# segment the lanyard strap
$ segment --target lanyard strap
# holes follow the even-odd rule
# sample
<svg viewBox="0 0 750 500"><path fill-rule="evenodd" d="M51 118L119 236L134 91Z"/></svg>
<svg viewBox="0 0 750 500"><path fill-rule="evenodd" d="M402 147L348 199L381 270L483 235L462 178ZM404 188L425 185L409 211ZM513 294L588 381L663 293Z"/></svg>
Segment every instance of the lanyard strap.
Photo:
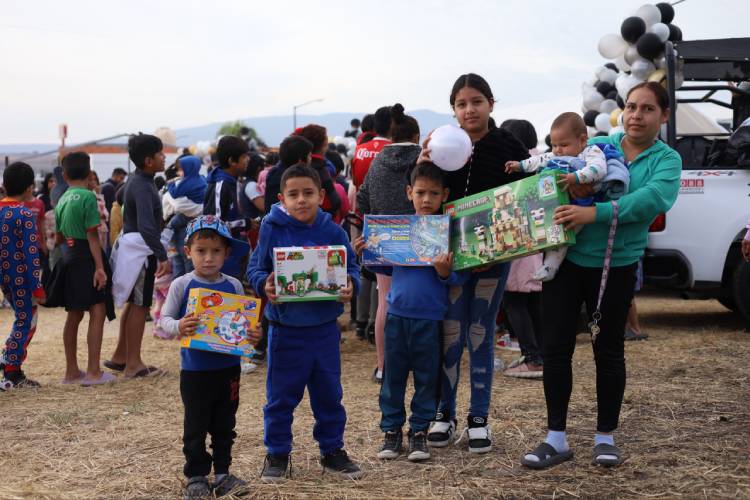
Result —
<svg viewBox="0 0 750 500"><path fill-rule="evenodd" d="M600 331L598 323L601 319L601 305L606 288L610 269L611 259L615 237L618 221L618 206L617 201L612 201L612 221L610 227L601 278L596 309L592 316L592 320L589 326L592 342L595 342L596 338Z"/></svg>

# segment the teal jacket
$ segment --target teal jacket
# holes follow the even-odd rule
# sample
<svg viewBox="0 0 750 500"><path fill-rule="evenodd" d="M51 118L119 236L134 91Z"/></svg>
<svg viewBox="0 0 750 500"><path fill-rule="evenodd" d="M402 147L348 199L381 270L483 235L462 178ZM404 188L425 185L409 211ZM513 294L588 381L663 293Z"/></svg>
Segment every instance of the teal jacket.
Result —
<svg viewBox="0 0 750 500"><path fill-rule="evenodd" d="M678 153L658 139L652 146L640 154L629 164L630 182L629 191L618 200L618 224L613 249L611 267L626 266L637 262L644 252L648 239L648 227L659 214L667 212L675 202L679 191L682 162ZM567 259L580 266L592 268L602 268L613 213L611 202L596 203L596 218L594 223L586 225L576 237L576 244L568 249ZM603 143L610 144L622 153L621 142L625 133L618 133L611 136L591 138L589 144Z"/></svg>

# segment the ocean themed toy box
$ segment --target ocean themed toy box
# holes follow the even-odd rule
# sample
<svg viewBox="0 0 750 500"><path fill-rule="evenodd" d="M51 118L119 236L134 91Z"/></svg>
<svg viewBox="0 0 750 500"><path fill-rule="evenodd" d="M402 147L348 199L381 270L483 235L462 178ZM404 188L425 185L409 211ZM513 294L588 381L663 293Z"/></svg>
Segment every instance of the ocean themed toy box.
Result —
<svg viewBox="0 0 750 500"><path fill-rule="evenodd" d="M251 354L254 350L248 339L247 330L258 326L261 310L261 303L259 299L202 288L195 288L190 290L186 309L186 313L191 313L200 318L200 323L195 334L181 338L181 346L187 348L232 355L245 356Z"/></svg>
<svg viewBox="0 0 750 500"><path fill-rule="evenodd" d="M364 227L363 236L367 245L362 254L362 265L393 266L430 266L436 256L449 253L449 239L450 219L449 215L429 215L425 216L411 215L366 215L364 219Z"/></svg>
<svg viewBox="0 0 750 500"><path fill-rule="evenodd" d="M568 194L558 187L557 182L561 175L556 171L549 171L444 204L444 212L451 217L451 248L454 258L454 270L461 270L493 263L502 262L547 250L575 243L575 233L571 230L566 230L560 225L553 222L554 209L569 202Z"/></svg>
<svg viewBox="0 0 750 500"><path fill-rule="evenodd" d="M339 300L340 290L347 287L347 251L345 246L337 245L333 246L303 247L286 247L274 248L274 267L276 292L279 302L294 302L328 300Z"/></svg>

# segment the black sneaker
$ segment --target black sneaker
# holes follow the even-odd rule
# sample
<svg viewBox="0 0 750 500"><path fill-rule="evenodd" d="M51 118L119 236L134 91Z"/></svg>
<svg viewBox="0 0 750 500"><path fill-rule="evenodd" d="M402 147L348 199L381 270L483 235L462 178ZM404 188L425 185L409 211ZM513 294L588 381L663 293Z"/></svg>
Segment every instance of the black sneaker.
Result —
<svg viewBox="0 0 750 500"><path fill-rule="evenodd" d="M289 455L275 455L267 454L264 461L263 469L261 475L261 481L266 482L277 482L282 480L291 475L291 471L289 465ZM288 470L290 474L286 474Z"/></svg>
<svg viewBox="0 0 750 500"><path fill-rule="evenodd" d="M266 358L266 352L264 351L258 351L256 350L248 357L249 361L259 364L264 362Z"/></svg>
<svg viewBox="0 0 750 500"><path fill-rule="evenodd" d="M356 338L363 341L366 340L366 329L363 327L359 327L359 325L356 329Z"/></svg>
<svg viewBox="0 0 750 500"><path fill-rule="evenodd" d="M212 496L208 481L205 476L194 476L189 479L185 489L184 499L187 500L202 499L211 498Z"/></svg>
<svg viewBox="0 0 750 500"><path fill-rule="evenodd" d="M369 343L374 345L376 344L375 337L375 333L374 324L371 324L366 330L366 336Z"/></svg>
<svg viewBox="0 0 750 500"><path fill-rule="evenodd" d="M414 462L428 460L430 457L430 453L427 444L427 437L426 432L422 431L414 433L410 429L408 438L409 442L409 447L408 460Z"/></svg>
<svg viewBox="0 0 750 500"><path fill-rule="evenodd" d="M347 479L358 479L362 477L363 473L358 465L350 460L345 450L340 449L322 456L320 462L325 471L335 474Z"/></svg>
<svg viewBox="0 0 750 500"><path fill-rule="evenodd" d="M381 447L377 455L378 459L394 459L398 457L402 449L402 432L400 428L399 430L385 432L383 445Z"/></svg>
<svg viewBox="0 0 750 500"><path fill-rule="evenodd" d="M432 423L427 436L427 442L430 447L444 447L448 446L456 430L457 423L456 419L450 420L447 414L438 413L435 419Z"/></svg>
<svg viewBox="0 0 750 500"><path fill-rule="evenodd" d="M26 377L25 373L21 370L15 370L10 372L4 371L4 379L0 380L0 391L5 391L18 388L37 388L41 387L41 384L33 380Z"/></svg>
<svg viewBox="0 0 750 500"><path fill-rule="evenodd" d="M457 442L461 440L464 436L468 435L469 453L488 453L491 449L492 445L490 429L486 417L470 416L468 418L468 427L463 432L461 436Z"/></svg>
<svg viewBox="0 0 750 500"><path fill-rule="evenodd" d="M231 493L235 496L242 496L248 493L248 486L246 481L238 478L232 474L226 474L221 480L213 483L212 488L215 496L219 497L227 495Z"/></svg>
<svg viewBox="0 0 750 500"><path fill-rule="evenodd" d="M380 377L378 377L378 368L376 367L373 372L373 374L371 378L374 383L382 385L383 381L382 375L382 371Z"/></svg>

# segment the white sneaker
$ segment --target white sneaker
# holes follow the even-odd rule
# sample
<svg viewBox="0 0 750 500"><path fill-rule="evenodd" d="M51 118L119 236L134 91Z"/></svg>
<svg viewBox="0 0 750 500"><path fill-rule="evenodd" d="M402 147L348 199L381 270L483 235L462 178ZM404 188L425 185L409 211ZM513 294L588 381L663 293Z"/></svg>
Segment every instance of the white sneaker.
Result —
<svg viewBox="0 0 750 500"><path fill-rule="evenodd" d="M241 372L242 374L246 374L254 372L258 367L255 363L248 362L242 361L241 364Z"/></svg>
<svg viewBox="0 0 750 500"><path fill-rule="evenodd" d="M492 447L491 435L491 431L486 419L481 417L473 417L469 416L469 426L465 428L456 443L461 442L466 435L468 438L469 452L477 454L490 452Z"/></svg>
<svg viewBox="0 0 750 500"><path fill-rule="evenodd" d="M439 448L448 446L456 430L456 420L451 420L447 422L442 420L437 420L432 422L427 437L427 444L431 447ZM437 418L443 418L439 414Z"/></svg>

